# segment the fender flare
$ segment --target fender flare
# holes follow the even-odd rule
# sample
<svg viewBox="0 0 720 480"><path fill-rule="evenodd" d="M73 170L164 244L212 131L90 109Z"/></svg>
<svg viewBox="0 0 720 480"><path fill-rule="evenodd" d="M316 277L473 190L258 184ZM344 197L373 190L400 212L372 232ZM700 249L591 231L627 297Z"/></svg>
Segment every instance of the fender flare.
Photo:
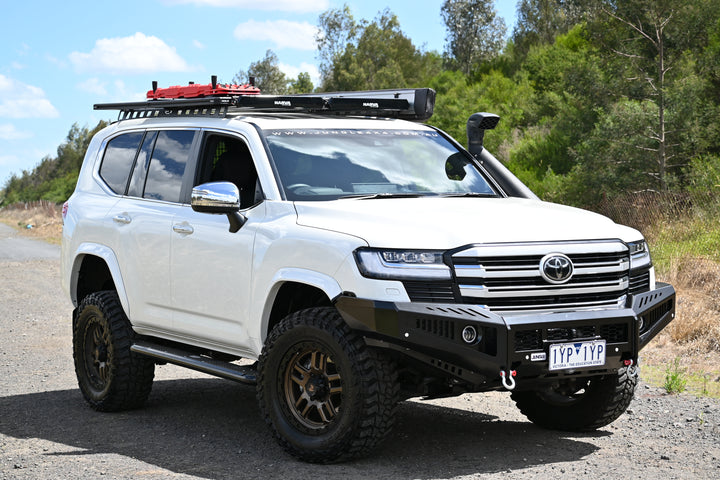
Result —
<svg viewBox="0 0 720 480"><path fill-rule="evenodd" d="M77 287L79 274L83 261L86 256L94 256L102 259L107 266L116 288L121 305L126 314L129 318L129 303L121 273L116 255L112 249L104 245L93 243L81 243L75 252L70 281L70 289L71 301L76 308L80 302L77 296Z"/></svg>
<svg viewBox="0 0 720 480"><path fill-rule="evenodd" d="M260 313L261 319L259 331L256 331L260 344L264 343L271 313L278 293L283 284L290 282L297 283L313 287L323 291L331 300L342 294L342 289L336 279L328 275L314 271L300 268L282 268L275 273L270 283L265 296L265 302Z"/></svg>

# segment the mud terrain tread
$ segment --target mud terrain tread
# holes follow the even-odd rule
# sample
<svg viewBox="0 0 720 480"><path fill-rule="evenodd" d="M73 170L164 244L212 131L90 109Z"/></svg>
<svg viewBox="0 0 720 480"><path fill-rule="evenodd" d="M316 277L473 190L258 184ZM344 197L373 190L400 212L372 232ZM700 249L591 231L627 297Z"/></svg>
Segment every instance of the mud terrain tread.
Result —
<svg viewBox="0 0 720 480"><path fill-rule="evenodd" d="M394 364L379 353L367 347L361 336L351 331L333 307L322 307L299 311L288 316L275 327L268 337L259 360L257 391L257 397L262 416L280 445L289 453L305 461L316 463L331 463L365 456L380 443L390 432L395 420L395 410L399 397L399 385ZM289 441L273 420L273 407L277 408L271 387L281 372L269 371L269 361L279 341L289 335L296 335L297 328L308 327L330 334L345 354L355 374L352 378L352 384L343 383L343 391L355 391L361 396L358 411L353 413L354 420L347 432L341 432L339 441L327 441L318 446L317 441L311 446ZM343 405L350 405L351 399L343 398ZM344 383L351 379L343 378Z"/></svg>
<svg viewBox="0 0 720 480"><path fill-rule="evenodd" d="M621 416L627 409L632 401L637 383L637 375L630 375L627 368L621 368L616 375L608 375L592 379L585 395L581 398L567 405L558 405L548 402L539 392L513 392L511 396L522 413L532 422L542 427L550 429L579 432L588 432L596 430L611 423Z"/></svg>
<svg viewBox="0 0 720 480"><path fill-rule="evenodd" d="M139 408L145 403L151 391L154 374L154 361L129 351L135 335L115 291L102 291L91 294L84 298L79 307L73 331L74 362L80 388L86 400L93 409L106 412L118 411ZM94 392L88 383L86 368L83 361L83 330L91 317L96 317L108 328L114 360L110 367L110 379L103 392Z"/></svg>

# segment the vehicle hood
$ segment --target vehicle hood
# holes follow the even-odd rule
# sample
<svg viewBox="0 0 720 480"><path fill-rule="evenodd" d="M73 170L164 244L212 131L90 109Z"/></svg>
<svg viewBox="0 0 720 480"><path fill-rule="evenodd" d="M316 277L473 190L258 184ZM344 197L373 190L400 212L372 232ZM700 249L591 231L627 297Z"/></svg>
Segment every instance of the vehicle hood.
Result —
<svg viewBox="0 0 720 480"><path fill-rule="evenodd" d="M323 202L295 202L299 225L338 232L362 238L369 246L385 248L450 249L470 244L522 242L582 241L601 239L619 239L626 242L641 240L642 236L636 230L616 224L606 217L584 210L540 201L515 198L459 198L422 197L418 198L346 199Z"/></svg>

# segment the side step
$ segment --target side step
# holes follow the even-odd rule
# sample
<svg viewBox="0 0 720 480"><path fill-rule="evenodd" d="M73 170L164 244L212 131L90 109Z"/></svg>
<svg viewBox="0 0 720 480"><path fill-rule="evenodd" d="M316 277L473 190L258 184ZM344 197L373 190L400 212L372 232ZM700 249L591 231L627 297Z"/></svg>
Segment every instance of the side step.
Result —
<svg viewBox="0 0 720 480"><path fill-rule="evenodd" d="M139 340L131 346L131 351L140 354L145 355L170 363L223 378L246 384L256 385L256 370L251 367L238 365L218 360L192 353L176 348L169 347L145 341Z"/></svg>

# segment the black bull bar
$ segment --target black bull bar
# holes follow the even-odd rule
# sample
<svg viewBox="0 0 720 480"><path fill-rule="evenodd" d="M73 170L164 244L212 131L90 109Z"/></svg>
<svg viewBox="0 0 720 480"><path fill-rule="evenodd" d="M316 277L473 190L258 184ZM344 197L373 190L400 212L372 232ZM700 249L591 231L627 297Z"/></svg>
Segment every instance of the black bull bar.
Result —
<svg viewBox="0 0 720 480"><path fill-rule="evenodd" d="M473 305L462 304L414 303L395 303L341 296L335 300L335 306L351 328L362 333L369 345L394 350L461 380L479 390L501 388L503 376L512 373L527 387L538 381L567 376L588 376L615 372L624 366L636 365L639 351L675 317L675 290L671 285L659 283L655 290L629 297L625 308L507 316L502 316ZM606 340L606 357L604 365L563 370L550 371L548 356L550 344L594 340Z"/></svg>

